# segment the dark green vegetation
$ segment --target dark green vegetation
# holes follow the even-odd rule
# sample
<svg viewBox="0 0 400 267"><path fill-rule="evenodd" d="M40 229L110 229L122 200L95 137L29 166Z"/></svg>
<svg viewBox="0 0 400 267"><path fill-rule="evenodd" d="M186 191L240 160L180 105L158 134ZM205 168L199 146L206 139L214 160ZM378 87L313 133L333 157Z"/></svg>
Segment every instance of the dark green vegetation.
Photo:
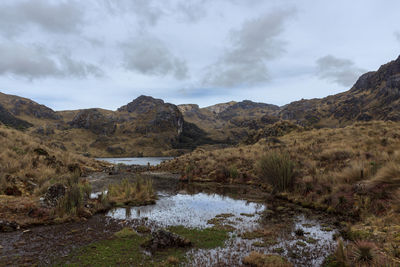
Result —
<svg viewBox="0 0 400 267"><path fill-rule="evenodd" d="M224 242L229 236L228 231L214 228L198 229L192 229L186 228L182 226L174 226L168 228L170 231L182 236L192 241L195 246L199 248L211 249L212 248L223 246Z"/></svg>
<svg viewBox="0 0 400 267"><path fill-rule="evenodd" d="M141 245L150 238L150 234L139 234L128 228L125 228L115 234L113 238L93 243L77 250L57 265L72 266L125 266L129 265L140 266L173 266L185 261L185 254L188 249L182 248L174 248L159 250L155 252L151 257L143 253L143 249ZM212 229L189 229L182 226L169 227L170 231L188 239L192 242L195 248L204 248L208 249L223 246L224 242L228 237L227 231Z"/></svg>
<svg viewBox="0 0 400 267"><path fill-rule="evenodd" d="M258 170L261 178L271 185L273 189L279 192L292 190L295 180L295 166L294 162L290 159L290 155L286 153L278 152L271 152L261 157L258 163Z"/></svg>

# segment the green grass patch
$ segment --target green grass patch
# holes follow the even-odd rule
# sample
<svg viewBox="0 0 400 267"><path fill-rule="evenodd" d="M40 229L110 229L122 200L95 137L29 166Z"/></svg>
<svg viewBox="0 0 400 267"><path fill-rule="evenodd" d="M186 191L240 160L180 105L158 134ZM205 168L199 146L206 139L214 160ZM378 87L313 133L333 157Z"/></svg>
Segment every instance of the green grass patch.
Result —
<svg viewBox="0 0 400 267"><path fill-rule="evenodd" d="M168 230L190 240L194 245L195 247L199 248L210 249L222 246L224 245L225 240L227 240L229 236L228 231L223 229L209 228L202 229L186 228L182 226L173 226L168 228Z"/></svg>
<svg viewBox="0 0 400 267"><path fill-rule="evenodd" d="M155 252L155 254L151 257L142 252L141 244L151 237L148 235L141 236L135 233L132 229L125 228L115 234L114 238L100 241L91 244L78 249L61 262L55 264L55 266L174 266L177 261L184 262L186 250L182 248L173 248ZM170 260L174 257L174 261Z"/></svg>
<svg viewBox="0 0 400 267"><path fill-rule="evenodd" d="M255 230L257 231L251 231L245 232L240 236L244 239L251 239L262 238L266 235L263 232L259 231Z"/></svg>

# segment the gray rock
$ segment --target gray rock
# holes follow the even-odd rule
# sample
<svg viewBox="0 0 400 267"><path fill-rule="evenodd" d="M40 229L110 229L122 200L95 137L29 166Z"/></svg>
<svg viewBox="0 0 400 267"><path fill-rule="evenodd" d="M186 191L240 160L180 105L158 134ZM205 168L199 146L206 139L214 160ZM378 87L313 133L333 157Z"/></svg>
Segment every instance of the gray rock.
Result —
<svg viewBox="0 0 400 267"><path fill-rule="evenodd" d="M148 249L152 251L153 251L166 248L175 247L187 247L192 245L191 241L182 237L178 235L162 229L158 230L152 234L152 239L146 242L143 246Z"/></svg>

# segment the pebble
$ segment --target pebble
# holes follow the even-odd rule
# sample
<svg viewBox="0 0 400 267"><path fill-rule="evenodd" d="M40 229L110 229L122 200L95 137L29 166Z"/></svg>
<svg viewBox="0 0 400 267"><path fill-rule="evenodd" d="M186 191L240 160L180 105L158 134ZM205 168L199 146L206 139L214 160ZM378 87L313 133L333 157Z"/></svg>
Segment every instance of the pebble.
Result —
<svg viewBox="0 0 400 267"><path fill-rule="evenodd" d="M0 245L0 249L3 249L3 246Z"/></svg>

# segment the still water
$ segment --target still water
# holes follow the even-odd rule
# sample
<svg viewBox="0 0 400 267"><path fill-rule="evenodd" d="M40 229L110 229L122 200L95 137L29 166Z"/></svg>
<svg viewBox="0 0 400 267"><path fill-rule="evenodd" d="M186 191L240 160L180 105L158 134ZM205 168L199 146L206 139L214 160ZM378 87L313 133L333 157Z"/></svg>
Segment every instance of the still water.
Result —
<svg viewBox="0 0 400 267"><path fill-rule="evenodd" d="M115 164L136 165L142 165L147 166L149 162L151 166L155 166L161 163L161 162L173 159L173 157L133 157L129 158L96 158L96 160L106 161L107 162Z"/></svg>

